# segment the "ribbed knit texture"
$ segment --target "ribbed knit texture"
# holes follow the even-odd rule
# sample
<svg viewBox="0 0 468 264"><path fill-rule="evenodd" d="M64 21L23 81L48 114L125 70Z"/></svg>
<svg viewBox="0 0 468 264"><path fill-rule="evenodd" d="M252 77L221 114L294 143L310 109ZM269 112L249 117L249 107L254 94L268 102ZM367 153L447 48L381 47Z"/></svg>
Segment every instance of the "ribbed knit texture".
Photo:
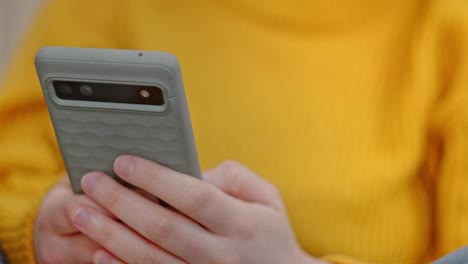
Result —
<svg viewBox="0 0 468 264"><path fill-rule="evenodd" d="M237 159L277 185L283 196L300 245L310 254L338 263L424 263L466 244L468 237L468 2L459 0L418 1L414 0L379 1L363 0L349 1L341 0L173 1L139 0L52 1L39 17L18 53L4 83L0 103L0 241L14 263L33 263L32 228L37 203L64 170L62 165L33 66L34 53L43 45L60 45L170 51L180 58L202 168L207 169L226 159Z"/></svg>

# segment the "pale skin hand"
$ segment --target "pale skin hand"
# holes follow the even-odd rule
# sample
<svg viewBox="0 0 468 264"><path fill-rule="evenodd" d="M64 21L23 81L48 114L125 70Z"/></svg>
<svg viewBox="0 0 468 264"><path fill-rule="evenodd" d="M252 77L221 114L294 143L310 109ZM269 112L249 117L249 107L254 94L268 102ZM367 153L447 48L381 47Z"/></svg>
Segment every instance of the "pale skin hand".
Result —
<svg viewBox="0 0 468 264"><path fill-rule="evenodd" d="M74 263L78 264L85 263L91 263L94 253L101 247L95 242L88 237L82 234L72 223L72 214L79 208L91 208L97 212L108 217L112 217L108 212L84 195L75 195L72 191L71 187L67 178L64 178L48 193L42 203L37 216L34 229L34 239L36 259L39 264Z"/></svg>
<svg viewBox="0 0 468 264"><path fill-rule="evenodd" d="M177 210L165 208L120 185L105 174L94 172L85 176L82 181L82 187L86 195L105 208L125 224L119 223L92 207L82 206L74 211L72 218L76 227L108 251L97 250L93 259L94 263L277 263L323 263L303 253L297 242L290 226L285 209L279 194L275 187L238 163L226 162L206 173L202 182L152 162L132 156L122 156L115 161L114 171L124 180L167 202Z"/></svg>

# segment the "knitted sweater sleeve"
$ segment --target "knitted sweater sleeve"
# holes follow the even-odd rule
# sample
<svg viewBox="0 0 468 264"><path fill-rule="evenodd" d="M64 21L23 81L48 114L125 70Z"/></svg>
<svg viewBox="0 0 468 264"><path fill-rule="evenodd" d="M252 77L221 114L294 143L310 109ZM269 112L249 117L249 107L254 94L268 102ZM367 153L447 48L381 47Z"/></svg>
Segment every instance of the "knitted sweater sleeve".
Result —
<svg viewBox="0 0 468 264"><path fill-rule="evenodd" d="M123 21L116 9L122 7L115 1L94 1L90 0L76 1L51 0L44 5L39 15L32 24L29 32L13 57L12 63L5 76L0 89L0 243L12 263L34 263L33 228L37 209L43 197L59 178L65 174L60 154L56 145L53 131L34 67L34 55L42 46L55 45L89 47L118 47L120 29L116 21Z"/></svg>

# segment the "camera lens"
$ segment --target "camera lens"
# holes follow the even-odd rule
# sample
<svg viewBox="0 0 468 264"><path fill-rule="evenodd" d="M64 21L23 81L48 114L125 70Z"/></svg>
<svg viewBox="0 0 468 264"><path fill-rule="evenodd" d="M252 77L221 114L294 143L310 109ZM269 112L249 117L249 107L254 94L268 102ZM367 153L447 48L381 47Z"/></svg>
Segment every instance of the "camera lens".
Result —
<svg viewBox="0 0 468 264"><path fill-rule="evenodd" d="M149 90L144 89L140 90L140 96L144 98L145 98L145 99L150 97L150 92L148 91Z"/></svg>
<svg viewBox="0 0 468 264"><path fill-rule="evenodd" d="M72 93L72 87L70 85L66 84L61 84L59 87L60 92L64 95L71 95Z"/></svg>
<svg viewBox="0 0 468 264"><path fill-rule="evenodd" d="M92 96L94 92L92 88L88 85L83 85L81 86L80 87L80 91L82 95L87 96Z"/></svg>

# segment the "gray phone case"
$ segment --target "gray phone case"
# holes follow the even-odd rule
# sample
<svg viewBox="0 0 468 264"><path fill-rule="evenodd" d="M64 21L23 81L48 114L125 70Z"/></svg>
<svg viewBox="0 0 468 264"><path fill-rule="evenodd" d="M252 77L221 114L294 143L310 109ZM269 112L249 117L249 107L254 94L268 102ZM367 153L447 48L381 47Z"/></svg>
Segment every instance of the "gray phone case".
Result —
<svg viewBox="0 0 468 264"><path fill-rule="evenodd" d="M112 170L113 160L123 154L135 155L154 161L183 173L200 178L201 174L179 65L177 59L170 53L123 50L53 47L44 47L36 55L35 64L55 132L74 193L82 193L80 182L83 175L90 171L102 171L117 179ZM156 86L162 89L165 103L161 106L81 101L63 100L57 97L53 85L55 80L68 81L84 81L97 83L132 84Z"/></svg>
<svg viewBox="0 0 468 264"><path fill-rule="evenodd" d="M463 247L433 262L433 264L468 264L468 247Z"/></svg>

